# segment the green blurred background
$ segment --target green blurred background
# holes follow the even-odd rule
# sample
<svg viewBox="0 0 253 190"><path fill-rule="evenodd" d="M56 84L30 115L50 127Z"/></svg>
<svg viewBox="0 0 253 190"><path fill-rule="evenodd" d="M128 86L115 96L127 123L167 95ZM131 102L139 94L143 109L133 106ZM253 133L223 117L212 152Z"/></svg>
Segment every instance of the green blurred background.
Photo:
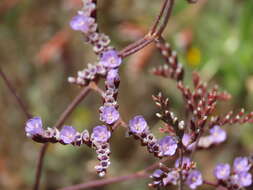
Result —
<svg viewBox="0 0 253 190"><path fill-rule="evenodd" d="M43 118L44 126L52 126L62 112L75 96L80 89L67 83L67 76L75 76L76 72L85 67L87 63L94 62L96 58L89 45L84 43L82 35L69 29L69 21L81 5L79 0L0 0L0 64L5 73L16 88L18 93L26 102L30 112ZM217 113L227 112L232 109L237 110L244 106L247 111L253 110L253 0L199 0L199 4L189 5L183 0L177 0L172 17L164 34L166 39L178 53L180 60L186 68L186 82L190 84L191 71L195 70L199 71L204 81L214 84L218 83L221 89L225 89L233 95L232 101L218 106ZM163 64L163 60L152 45L125 60L120 72L122 80L119 93L120 111L124 120L128 120L137 113L145 116L156 135L161 136L157 129L162 126L155 116L157 109L151 99L151 95L161 91L169 97L174 111L180 116L184 109L182 98L173 82L151 75L150 70L155 66ZM22 190L31 189L34 179L36 161L41 144L36 143L25 137L24 128L25 118L1 79L0 81L0 189L7 190ZM100 25L100 29L110 36L114 46L119 49L141 37L150 27L160 8L161 1L147 0L99 0L98 21ZM93 169L97 161L94 151L86 147L76 148L58 145L51 145L45 159L45 165L41 185L43 189L51 190L70 185L89 181L98 178ZM229 132L229 138L226 143L210 151L201 151L195 155L199 168L203 171L206 178L212 180L212 169L217 162L232 162L235 156L242 155L249 155L253 149L253 126L249 125L225 127ZM125 138L125 129L117 129L112 139L112 145L111 166L106 177L126 175L142 169L155 162L151 155L132 138ZM98 109L102 102L97 94L91 93L74 112L65 124L76 126L78 130L89 129L98 124ZM149 178L110 185L96 189L107 190L148 189L147 185ZM209 189L204 185L202 189Z"/></svg>

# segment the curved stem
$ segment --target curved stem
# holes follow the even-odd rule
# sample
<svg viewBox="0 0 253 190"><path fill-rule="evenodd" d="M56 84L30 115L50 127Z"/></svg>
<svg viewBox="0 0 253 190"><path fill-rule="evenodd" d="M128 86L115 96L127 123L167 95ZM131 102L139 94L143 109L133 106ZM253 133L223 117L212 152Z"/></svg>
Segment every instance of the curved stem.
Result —
<svg viewBox="0 0 253 190"><path fill-rule="evenodd" d="M75 98L68 106L65 110L60 116L56 123L55 123L54 127L60 129L63 124L70 115L82 100L87 96L90 91L90 87L88 86L84 88ZM39 159L37 164L36 173L36 178L33 190L38 190L39 188L43 164L44 159L46 151L49 145L50 144L44 144L41 149L39 156Z"/></svg>
<svg viewBox="0 0 253 190"><path fill-rule="evenodd" d="M156 30L159 23L164 13L166 6L166 5L168 1L169 0L165 0L162 6L161 10L156 19L152 27L151 26L150 34L153 34Z"/></svg>
<svg viewBox="0 0 253 190"><path fill-rule="evenodd" d="M174 0L165 0L163 4L159 14L156 19L153 25L147 35L144 36L144 37L137 41L129 45L125 48L119 52L119 55L123 57L123 58L135 53L138 51L142 49L160 37L164 30L167 25L169 18L172 12L172 9L174 4Z"/></svg>
<svg viewBox="0 0 253 190"><path fill-rule="evenodd" d="M16 91L15 88L14 88L9 80L0 67L0 75L2 78L4 82L13 96L14 96L19 106L25 115L27 119L31 118L32 116L28 111L26 106L25 105L25 104L19 96L18 96Z"/></svg>
<svg viewBox="0 0 253 190"><path fill-rule="evenodd" d="M130 180L144 178L146 178L150 175L147 173L149 170L153 170L159 167L160 163L167 161L169 159L164 159L159 162L153 164L142 170L132 174L123 176L109 178L107 179L96 180L81 184L79 184L71 186L58 189L59 190L76 190L87 189L104 186L110 184L117 183Z"/></svg>
<svg viewBox="0 0 253 190"><path fill-rule="evenodd" d="M167 0L169 1L165 1L164 16L163 18L162 15L160 19L159 17L159 23L158 22L157 26L158 24L156 31L152 34L155 35L158 37L161 35L166 27L172 12L172 9L174 4L174 0ZM160 26L158 25L159 24L160 24Z"/></svg>
<svg viewBox="0 0 253 190"><path fill-rule="evenodd" d="M36 169L36 178L35 183L33 188L34 190L38 190L39 188L40 181L42 172L43 163L44 157L48 146L49 146L48 142L47 144L44 144L41 149L40 152L38 161Z"/></svg>

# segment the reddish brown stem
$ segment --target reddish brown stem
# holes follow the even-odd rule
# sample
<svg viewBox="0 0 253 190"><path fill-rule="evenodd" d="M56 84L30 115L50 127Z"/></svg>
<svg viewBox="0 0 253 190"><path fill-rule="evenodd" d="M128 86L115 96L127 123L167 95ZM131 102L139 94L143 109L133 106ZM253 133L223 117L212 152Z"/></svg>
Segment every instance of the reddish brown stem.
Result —
<svg viewBox="0 0 253 190"><path fill-rule="evenodd" d="M159 14L156 19L153 25L147 35L146 35L141 39L127 46L127 47L120 51L120 56L125 57L129 56L129 55L133 54L142 49L160 37L164 30L167 25L169 18L172 12L172 9L174 4L174 0L165 0L163 4Z"/></svg>
<svg viewBox="0 0 253 190"><path fill-rule="evenodd" d="M15 98L19 106L27 118L28 119L32 117L32 116L28 111L26 106L25 105L25 104L19 96L18 96L16 91L15 88L14 88L9 80L0 67L0 74L4 82L11 93Z"/></svg>
<svg viewBox="0 0 253 190"><path fill-rule="evenodd" d="M135 179L144 178L148 177L150 175L147 173L149 170L153 170L159 167L160 163L163 162L167 161L167 159L164 159L157 163L155 163L153 164L143 170L140 171L129 175L124 176L114 177L106 179L96 180L81 184L79 184L71 186L58 189L59 190L76 190L87 189L104 186L110 184L117 183L121 182Z"/></svg>
<svg viewBox="0 0 253 190"><path fill-rule="evenodd" d="M84 88L83 89L76 97L68 106L65 110L61 115L54 126L54 127L59 129L74 110L81 101L87 96L90 91L90 87L89 86ZM49 144L44 144L41 149L39 156L39 160L38 161L36 171L36 178L33 190L38 190L40 182L42 169L43 165L43 162L48 145Z"/></svg>

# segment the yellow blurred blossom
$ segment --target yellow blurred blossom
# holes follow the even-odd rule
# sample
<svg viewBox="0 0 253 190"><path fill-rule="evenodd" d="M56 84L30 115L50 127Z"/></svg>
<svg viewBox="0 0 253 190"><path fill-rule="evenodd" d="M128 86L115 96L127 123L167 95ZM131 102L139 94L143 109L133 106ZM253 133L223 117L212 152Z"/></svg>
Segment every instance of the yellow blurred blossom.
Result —
<svg viewBox="0 0 253 190"><path fill-rule="evenodd" d="M186 55L187 61L187 63L191 66L195 67L199 65L201 60L201 53L199 49L197 48L191 47L193 48L189 48Z"/></svg>

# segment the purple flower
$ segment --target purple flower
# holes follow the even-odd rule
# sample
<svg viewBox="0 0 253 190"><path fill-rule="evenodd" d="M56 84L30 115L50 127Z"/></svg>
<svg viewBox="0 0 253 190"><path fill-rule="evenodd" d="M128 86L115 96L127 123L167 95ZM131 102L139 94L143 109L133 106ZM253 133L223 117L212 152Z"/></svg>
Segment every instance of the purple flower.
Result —
<svg viewBox="0 0 253 190"><path fill-rule="evenodd" d="M246 187L251 185L252 183L252 175L251 174L247 172L244 172L239 174L239 180L240 178L239 182L239 186Z"/></svg>
<svg viewBox="0 0 253 190"><path fill-rule="evenodd" d="M192 139L191 141L191 136L189 134L185 133L184 134L182 140L183 145L189 150L191 150L195 147L196 143L196 142L191 143Z"/></svg>
<svg viewBox="0 0 253 190"><path fill-rule="evenodd" d="M101 113L100 114L100 120L108 124L112 124L118 120L120 116L118 111L117 110L114 106L102 106L100 109Z"/></svg>
<svg viewBox="0 0 253 190"><path fill-rule="evenodd" d="M25 131L27 135L28 136L32 136L40 134L42 134L44 130L43 131L42 125L42 121L40 117L35 117L31 119L30 119L26 122Z"/></svg>
<svg viewBox="0 0 253 190"><path fill-rule="evenodd" d="M215 169L214 172L215 177L220 180L225 180L229 178L230 174L230 165L228 164L218 164Z"/></svg>
<svg viewBox="0 0 253 190"><path fill-rule="evenodd" d="M163 178L163 183L165 186L169 184L171 184L176 185L178 181L179 177L179 173L176 171L172 171L168 173L167 172L167 177Z"/></svg>
<svg viewBox="0 0 253 190"><path fill-rule="evenodd" d="M213 143L217 143L215 144L221 143L225 141L227 136L226 131L221 128L220 126L216 125L211 129L210 128L210 133L213 140Z"/></svg>
<svg viewBox="0 0 253 190"><path fill-rule="evenodd" d="M251 185L252 183L252 175L250 173L246 172L241 172L243 173L236 174L232 176L231 177L231 183L235 185L238 185L240 187L246 187Z"/></svg>
<svg viewBox="0 0 253 190"><path fill-rule="evenodd" d="M144 116L139 115L137 116L136 116L131 120L129 122L129 128L130 132L134 133L135 134L141 134L146 131L148 130L148 126L147 123L143 117Z"/></svg>
<svg viewBox="0 0 253 190"><path fill-rule="evenodd" d="M186 157L183 157L182 162L182 167L190 168L189 167L191 166L191 162L190 158ZM176 160L175 165L176 168L179 168L180 164L180 158Z"/></svg>
<svg viewBox="0 0 253 190"><path fill-rule="evenodd" d="M65 126L61 129L60 134L60 138L65 144L69 144L75 141L76 137L76 135L77 131L71 126Z"/></svg>
<svg viewBox="0 0 253 190"><path fill-rule="evenodd" d="M113 69L109 70L109 71L106 78L107 83L111 86L113 86L116 81L119 81L119 78L118 69Z"/></svg>
<svg viewBox="0 0 253 190"><path fill-rule="evenodd" d="M234 172L239 173L243 172L247 172L250 168L251 166L248 161L248 158L246 157L237 157L234 161L233 166Z"/></svg>
<svg viewBox="0 0 253 190"><path fill-rule="evenodd" d="M161 150L160 155L163 156L171 156L175 154L177 147L177 143L173 137L171 136L166 136L159 141L160 152Z"/></svg>
<svg viewBox="0 0 253 190"><path fill-rule="evenodd" d="M113 50L109 50L103 53L101 58L100 60L100 64L106 67L110 68L114 68L120 66L120 65L122 61L121 57L119 57L117 51Z"/></svg>
<svg viewBox="0 0 253 190"><path fill-rule="evenodd" d="M185 133L184 134L182 140L183 145L187 147L191 142L191 136L189 134Z"/></svg>
<svg viewBox="0 0 253 190"><path fill-rule="evenodd" d="M77 14L79 15L74 16L70 22L70 25L72 29L77 31L81 31L85 33L87 33L89 31L90 27L94 22L94 19L90 17L86 16L82 14Z"/></svg>
<svg viewBox="0 0 253 190"><path fill-rule="evenodd" d="M194 170L190 172L186 180L186 184L192 189L196 189L198 186L202 185L203 181L201 173L197 170Z"/></svg>
<svg viewBox="0 0 253 190"><path fill-rule="evenodd" d="M96 142L103 143L107 142L110 137L111 137L111 133L106 126L97 126L93 128L93 133L92 131L91 138Z"/></svg>
<svg viewBox="0 0 253 190"><path fill-rule="evenodd" d="M162 170L158 169L157 169L153 172L152 177L155 178L160 178L164 173Z"/></svg>

